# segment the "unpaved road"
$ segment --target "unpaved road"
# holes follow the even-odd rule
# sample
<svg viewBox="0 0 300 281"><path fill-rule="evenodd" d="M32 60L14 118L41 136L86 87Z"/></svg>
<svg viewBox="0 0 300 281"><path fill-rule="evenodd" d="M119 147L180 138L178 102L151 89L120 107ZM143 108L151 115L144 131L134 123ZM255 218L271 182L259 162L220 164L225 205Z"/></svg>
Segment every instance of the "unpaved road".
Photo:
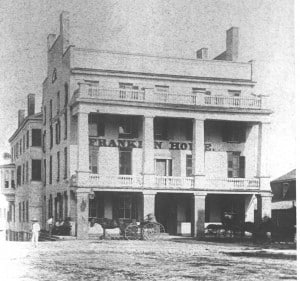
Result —
<svg viewBox="0 0 300 281"><path fill-rule="evenodd" d="M265 250L253 246L238 244L205 242L185 239L169 239L155 242L147 241L102 240L98 241L73 241L41 242L36 249L28 242L4 242L0 245L1 249L0 254L1 280L5 281L18 280L53 280L57 281L70 280L176 280L245 280L249 281L254 280L296 280L296 269L295 250L284 251L271 249Z"/></svg>

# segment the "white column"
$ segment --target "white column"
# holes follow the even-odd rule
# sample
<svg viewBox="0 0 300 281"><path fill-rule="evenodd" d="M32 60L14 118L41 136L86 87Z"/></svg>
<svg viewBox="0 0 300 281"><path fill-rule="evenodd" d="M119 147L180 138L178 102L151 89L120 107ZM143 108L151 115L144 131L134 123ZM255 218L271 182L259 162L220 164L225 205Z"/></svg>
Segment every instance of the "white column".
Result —
<svg viewBox="0 0 300 281"><path fill-rule="evenodd" d="M204 193L195 193L194 196L194 210L193 223L193 227L194 237L203 237L205 233L205 202L206 194Z"/></svg>
<svg viewBox="0 0 300 281"><path fill-rule="evenodd" d="M258 146L257 173L257 177L260 178L260 189L263 190L271 190L270 183L269 162L270 137L270 123L261 123L259 124L258 141Z"/></svg>
<svg viewBox="0 0 300 281"><path fill-rule="evenodd" d="M143 167L144 183L145 187L153 187L154 183L154 130L154 120L153 116L144 116L143 127Z"/></svg>
<svg viewBox="0 0 300 281"><path fill-rule="evenodd" d="M263 194L257 195L257 203L258 219L260 220L264 218L264 217L268 217L271 218L272 216L272 194L270 193L266 194Z"/></svg>
<svg viewBox="0 0 300 281"><path fill-rule="evenodd" d="M194 119L193 122L193 141L192 150L193 171L195 182L195 188L204 188L204 184L205 168L204 164L205 162L205 156L204 135L204 120L198 119Z"/></svg>
<svg viewBox="0 0 300 281"><path fill-rule="evenodd" d="M88 237L89 221L88 223L89 203L89 191L84 190L86 191L77 190L76 192L77 200L77 222L76 220L77 225L77 229L76 233L77 235L77 239L87 239Z"/></svg>
<svg viewBox="0 0 300 281"><path fill-rule="evenodd" d="M88 113L84 112L78 112L77 116L78 118L77 123L78 129L77 127L78 139L78 144L77 165L77 184L79 187L86 184L88 179L89 169L89 147L88 126Z"/></svg>
<svg viewBox="0 0 300 281"><path fill-rule="evenodd" d="M148 214L152 214L155 215L155 198L156 192L143 192L143 217L145 218Z"/></svg>

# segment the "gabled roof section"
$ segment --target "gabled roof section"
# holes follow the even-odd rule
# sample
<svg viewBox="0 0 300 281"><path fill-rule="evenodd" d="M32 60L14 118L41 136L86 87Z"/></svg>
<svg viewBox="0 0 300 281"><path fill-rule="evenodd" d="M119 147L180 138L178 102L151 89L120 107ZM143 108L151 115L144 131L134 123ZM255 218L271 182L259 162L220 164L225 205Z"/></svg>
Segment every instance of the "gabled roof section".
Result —
<svg viewBox="0 0 300 281"><path fill-rule="evenodd" d="M280 182L289 181L296 180L296 169L293 170L282 176L272 181L271 183L275 183Z"/></svg>
<svg viewBox="0 0 300 281"><path fill-rule="evenodd" d="M30 122L31 121L38 121L42 122L42 119L43 117L41 112L40 112L38 113L37 113L33 115L27 116L23 121L21 124L9 139L9 142L13 141L13 140L24 127L26 123Z"/></svg>

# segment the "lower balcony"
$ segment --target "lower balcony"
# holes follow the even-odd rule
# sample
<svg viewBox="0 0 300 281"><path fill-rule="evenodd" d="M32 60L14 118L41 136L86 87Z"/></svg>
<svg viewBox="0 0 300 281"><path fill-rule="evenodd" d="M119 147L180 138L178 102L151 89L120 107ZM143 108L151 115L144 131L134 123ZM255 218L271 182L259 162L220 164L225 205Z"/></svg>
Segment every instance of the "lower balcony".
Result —
<svg viewBox="0 0 300 281"><path fill-rule="evenodd" d="M111 175L89 174L86 184L87 187L112 188L136 188L147 188L160 189L189 190L195 188L194 179L193 177L186 177L164 176L154 176L151 184L145 182L143 176L125 175ZM236 190L260 190L260 180L255 178L245 179L247 178L205 178L203 188L205 190L216 190L214 191L223 190L233 191ZM75 177L74 181L74 185L76 185L77 180Z"/></svg>

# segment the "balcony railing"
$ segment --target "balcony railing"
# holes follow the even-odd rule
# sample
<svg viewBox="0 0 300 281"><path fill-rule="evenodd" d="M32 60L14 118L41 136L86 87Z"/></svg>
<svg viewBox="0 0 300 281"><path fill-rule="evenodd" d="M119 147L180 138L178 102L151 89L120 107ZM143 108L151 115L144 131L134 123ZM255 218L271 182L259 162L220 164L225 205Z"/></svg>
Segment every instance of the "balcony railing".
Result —
<svg viewBox="0 0 300 281"><path fill-rule="evenodd" d="M175 189L190 189L194 188L194 179L191 177L174 177L160 176L156 176L155 179L155 187L158 188L163 188L170 189L168 188Z"/></svg>
<svg viewBox="0 0 300 281"><path fill-rule="evenodd" d="M139 188L137 187L142 187L143 183L143 178L140 176L124 175L110 176L95 174L90 174L89 177L89 185L91 186L104 187L133 187Z"/></svg>
<svg viewBox="0 0 300 281"><path fill-rule="evenodd" d="M215 107L237 108L250 109L262 109L264 106L262 96L250 97L231 97L227 95L225 91L216 90L215 94L213 90L210 95L206 95L203 93L183 93L161 92L157 92L153 89L138 90L130 89L121 89L103 88L92 86L85 84L80 84L79 91L78 90L75 97L96 99L103 100L109 100L133 102L140 102L161 103L170 104L193 105Z"/></svg>
<svg viewBox="0 0 300 281"><path fill-rule="evenodd" d="M144 188L144 181L143 176L125 175L111 175L89 174L88 179L86 185L90 187L111 188ZM204 183L203 189L216 190L258 190L260 187L260 183L259 179L253 178L249 179L241 178L212 178L206 177ZM155 176L153 182L153 186L147 185L147 188L160 189L172 189L176 190L185 189L195 189L194 181L193 177ZM77 180L75 178L75 186Z"/></svg>
<svg viewBox="0 0 300 281"><path fill-rule="evenodd" d="M260 185L259 179L255 179L235 178L206 178L206 188L211 189L217 189L215 190L222 189L228 190L245 189L259 189Z"/></svg>

